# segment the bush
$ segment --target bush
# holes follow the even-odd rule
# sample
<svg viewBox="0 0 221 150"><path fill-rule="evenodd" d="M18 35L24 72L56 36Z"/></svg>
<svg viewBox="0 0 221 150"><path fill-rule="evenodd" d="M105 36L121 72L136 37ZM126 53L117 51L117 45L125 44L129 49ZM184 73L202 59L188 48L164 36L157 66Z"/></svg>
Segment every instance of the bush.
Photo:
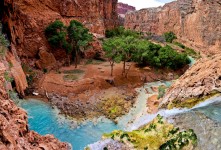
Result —
<svg viewBox="0 0 221 150"><path fill-rule="evenodd" d="M105 32L105 36L108 38L117 37L122 36L126 36L124 37L128 36L139 37L139 33L135 31L125 29L124 27L120 26L120 27L109 30L106 30Z"/></svg>
<svg viewBox="0 0 221 150"><path fill-rule="evenodd" d="M185 49L186 48L184 44L183 46L183 44L178 42L175 42L173 43L183 49Z"/></svg>
<svg viewBox="0 0 221 150"><path fill-rule="evenodd" d="M3 33L2 34L1 27L2 26L0 21L0 54L3 58L4 57L7 51L7 47L10 45L9 41L8 41Z"/></svg>
<svg viewBox="0 0 221 150"><path fill-rule="evenodd" d="M169 68L175 70L181 68L187 64L191 62L186 54L181 54L177 52L169 46L168 45L164 47L161 46L147 41L140 41L135 45L137 45L135 53L133 55L133 60L137 62L142 65L148 65L146 64L159 68Z"/></svg>
<svg viewBox="0 0 221 150"><path fill-rule="evenodd" d="M55 21L48 26L45 30L45 35L47 38L50 45L55 48L65 48L67 51L69 47L70 47L66 41L66 35L65 28L66 28L64 24L61 21L57 20Z"/></svg>
<svg viewBox="0 0 221 150"><path fill-rule="evenodd" d="M172 32L171 31L169 32L164 33L164 35L166 42L172 43L174 39L177 39L176 35Z"/></svg>
<svg viewBox="0 0 221 150"><path fill-rule="evenodd" d="M158 99L162 98L165 94L166 90L166 87L162 85L163 86L159 86L158 89Z"/></svg>

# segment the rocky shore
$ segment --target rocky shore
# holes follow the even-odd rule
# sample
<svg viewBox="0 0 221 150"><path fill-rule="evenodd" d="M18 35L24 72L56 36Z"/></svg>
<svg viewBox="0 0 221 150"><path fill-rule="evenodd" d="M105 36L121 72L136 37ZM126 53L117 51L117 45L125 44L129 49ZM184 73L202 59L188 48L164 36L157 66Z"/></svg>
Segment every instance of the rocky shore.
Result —
<svg viewBox="0 0 221 150"><path fill-rule="evenodd" d="M116 121L115 119L127 113L133 105L135 101L136 96L136 92L131 89L130 88L130 93L127 87L123 87L120 89L116 87L111 88L105 90L93 91L86 101L83 99L80 99L84 97L78 97L74 100L67 97L56 95L58 94L49 94L49 102L52 106L56 106L61 112L63 114L74 118L80 121L95 118L102 116L104 116L114 121ZM87 94L83 93L81 93L85 95Z"/></svg>
<svg viewBox="0 0 221 150"><path fill-rule="evenodd" d="M3 64L0 64L1 68L0 69L0 135L1 139L0 144L0 149L3 150L9 149L20 150L29 149L42 150L40 149L48 150L46 149L55 150L70 150L71 146L67 143L65 143L58 141L55 137L51 135L41 136L35 132L30 130L29 131L27 113L22 109L16 106L14 102L10 99L8 94L5 88L5 84L6 82L4 78L4 75L5 69Z"/></svg>
<svg viewBox="0 0 221 150"><path fill-rule="evenodd" d="M197 62L180 77L168 90L163 98L162 103L161 101L160 107L166 107L172 109L170 108L177 107L187 107L191 108L192 107L200 102L205 100L212 96L213 96L221 92L221 55L216 55L214 56L209 58L205 58L201 59Z"/></svg>

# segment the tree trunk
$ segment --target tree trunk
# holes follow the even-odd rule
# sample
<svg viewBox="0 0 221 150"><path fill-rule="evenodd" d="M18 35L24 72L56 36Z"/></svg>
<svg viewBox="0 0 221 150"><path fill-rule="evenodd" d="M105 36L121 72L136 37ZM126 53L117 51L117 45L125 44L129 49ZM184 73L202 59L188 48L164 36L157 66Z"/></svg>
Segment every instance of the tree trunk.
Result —
<svg viewBox="0 0 221 150"><path fill-rule="evenodd" d="M75 51L75 68L77 68L78 60L78 54L76 49Z"/></svg>
<svg viewBox="0 0 221 150"><path fill-rule="evenodd" d="M111 76L113 76L113 69L114 63L112 61L111 66Z"/></svg>
<svg viewBox="0 0 221 150"><path fill-rule="evenodd" d="M125 74L126 62L125 60L123 63L123 67L122 76Z"/></svg>
<svg viewBox="0 0 221 150"><path fill-rule="evenodd" d="M68 66L70 66L71 65L70 60L70 54L68 54Z"/></svg>

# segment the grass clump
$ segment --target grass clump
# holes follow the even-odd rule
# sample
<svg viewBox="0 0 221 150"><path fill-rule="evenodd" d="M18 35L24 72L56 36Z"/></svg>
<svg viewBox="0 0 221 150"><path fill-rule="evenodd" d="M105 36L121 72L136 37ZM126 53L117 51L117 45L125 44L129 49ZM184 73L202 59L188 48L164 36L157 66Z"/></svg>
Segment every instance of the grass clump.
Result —
<svg viewBox="0 0 221 150"><path fill-rule="evenodd" d="M85 71L79 69L75 69L73 70L66 70L62 72L65 74L83 74Z"/></svg>
<svg viewBox="0 0 221 150"><path fill-rule="evenodd" d="M75 75L71 74L67 75L64 75L63 78L65 81L73 81L78 79L79 78Z"/></svg>
<svg viewBox="0 0 221 150"><path fill-rule="evenodd" d="M158 87L158 99L162 98L165 94L166 91L166 87L163 85L162 85Z"/></svg>
<svg viewBox="0 0 221 150"><path fill-rule="evenodd" d="M172 43L178 46L183 49L185 49L187 47L181 43L177 42L174 42Z"/></svg>
<svg viewBox="0 0 221 150"><path fill-rule="evenodd" d="M107 98L102 100L98 105L101 110L102 113L108 118L114 121L115 121L116 118L125 114L125 113L129 111L131 104L132 106L131 102L125 100L124 98L116 96L111 96L113 97Z"/></svg>
<svg viewBox="0 0 221 150"><path fill-rule="evenodd" d="M158 115L153 121L139 129L129 132L122 131L120 130L116 130L109 134L104 134L103 137L106 138L111 138L115 140L119 141L133 147L134 149L138 149L138 150L142 149L161 150L166 150L166 149L170 150L174 149L179 150L186 148L187 149L197 145L197 137L193 130L191 129L190 129L186 131L180 131L179 128L175 128L172 124L167 123L163 118L162 116Z"/></svg>
<svg viewBox="0 0 221 150"><path fill-rule="evenodd" d="M7 82L11 82L15 79L10 75L10 73L6 71L4 74L4 77Z"/></svg>

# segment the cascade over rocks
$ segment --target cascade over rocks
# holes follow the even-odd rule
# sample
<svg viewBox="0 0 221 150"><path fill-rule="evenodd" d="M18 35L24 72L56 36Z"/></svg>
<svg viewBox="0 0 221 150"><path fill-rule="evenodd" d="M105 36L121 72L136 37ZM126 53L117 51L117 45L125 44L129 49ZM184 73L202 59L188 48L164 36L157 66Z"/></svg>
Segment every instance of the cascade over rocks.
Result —
<svg viewBox="0 0 221 150"><path fill-rule="evenodd" d="M180 104L184 103L194 98L199 98L210 95L217 92L221 92L221 56L220 54L209 58L205 58L201 59L197 62L189 69L185 72L185 74L180 77L169 89L166 93L160 105L162 106L166 106L170 103L176 103L176 101L179 101L179 105Z"/></svg>
<svg viewBox="0 0 221 150"><path fill-rule="evenodd" d="M67 150L71 149L69 145L65 143L60 142L51 135L41 136L35 132L29 130L27 119L27 113L22 109L16 106L14 102L10 100L8 94L5 90L5 81L4 76L5 68L3 63L0 63L1 68L0 69L0 123L0 149L3 150L22 150L26 149L31 150L43 150L41 149L48 150Z"/></svg>
<svg viewBox="0 0 221 150"><path fill-rule="evenodd" d="M221 48L221 30L220 26L221 20L221 5L220 0L178 0L167 4L162 7L143 9L139 11L132 12L127 14L125 18L125 27L130 29L134 29L138 31L153 33L160 35L166 32L170 31L174 32L177 36L179 41L187 46L192 47L197 50L205 53L206 54L212 54L219 53Z"/></svg>
<svg viewBox="0 0 221 150"><path fill-rule="evenodd" d="M48 49L53 51L50 47L45 37L44 32L45 28L52 22L58 19L63 21L67 26L71 20L77 20L83 23L91 32L104 35L106 29L110 29L116 26L118 21L117 16L116 8L117 0L87 0L89 1L81 0L18 0L14 1L10 0L4 0L4 6L3 25L7 28L9 36L11 41L15 46L19 57L32 58L36 58L38 55L41 48L46 46ZM44 61L43 59L39 61Z"/></svg>

